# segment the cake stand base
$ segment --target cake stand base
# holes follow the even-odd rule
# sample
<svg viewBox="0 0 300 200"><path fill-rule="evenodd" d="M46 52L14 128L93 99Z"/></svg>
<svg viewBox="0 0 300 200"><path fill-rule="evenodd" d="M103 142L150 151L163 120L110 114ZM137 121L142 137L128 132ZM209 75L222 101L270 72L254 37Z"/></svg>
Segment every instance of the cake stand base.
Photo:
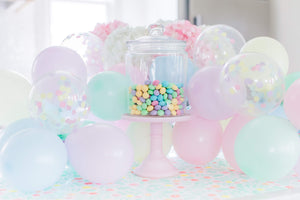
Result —
<svg viewBox="0 0 300 200"><path fill-rule="evenodd" d="M143 116L139 116L123 115L123 119L132 121L145 122L151 122L151 148L148 157L144 160L142 164L135 169L134 174L141 177L150 178L162 178L174 176L178 174L178 170L177 170L163 153L162 141L163 129L163 123L177 122L182 121L186 121L190 119L189 115L180 116L172 117L157 117Z"/></svg>

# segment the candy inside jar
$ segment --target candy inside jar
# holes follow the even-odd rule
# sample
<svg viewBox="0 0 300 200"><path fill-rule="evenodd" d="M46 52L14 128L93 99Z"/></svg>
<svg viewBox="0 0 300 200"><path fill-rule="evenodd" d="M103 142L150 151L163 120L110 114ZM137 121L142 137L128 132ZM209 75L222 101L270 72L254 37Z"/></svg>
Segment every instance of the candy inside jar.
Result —
<svg viewBox="0 0 300 200"><path fill-rule="evenodd" d="M172 116L180 116L185 114L186 97L184 95L184 87L186 82L187 68L187 54L185 51L185 41L176 40L162 35L164 30L162 25L150 25L149 30L149 35L136 40L127 42L128 48L128 52L126 56L126 71L131 80L131 85L129 88L129 114L133 115L167 117Z"/></svg>

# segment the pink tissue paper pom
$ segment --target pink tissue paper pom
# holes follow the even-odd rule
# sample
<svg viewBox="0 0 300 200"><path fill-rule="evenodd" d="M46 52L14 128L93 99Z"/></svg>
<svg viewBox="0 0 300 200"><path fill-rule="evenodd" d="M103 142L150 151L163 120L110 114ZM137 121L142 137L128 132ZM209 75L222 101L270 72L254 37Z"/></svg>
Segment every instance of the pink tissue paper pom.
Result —
<svg viewBox="0 0 300 200"><path fill-rule="evenodd" d="M167 24L165 27L164 35L171 37L175 39L186 41L186 50L188 54L189 58L193 59L193 46L195 43L197 39L197 38L203 30L204 28L204 26L197 26L192 24L187 20L180 20L172 23Z"/></svg>
<svg viewBox="0 0 300 200"><path fill-rule="evenodd" d="M97 23L92 33L98 36L103 41L105 41L108 36L109 35L115 30L118 28L123 27L129 26L128 25L128 24L117 20L113 20L115 21L106 24L104 23Z"/></svg>

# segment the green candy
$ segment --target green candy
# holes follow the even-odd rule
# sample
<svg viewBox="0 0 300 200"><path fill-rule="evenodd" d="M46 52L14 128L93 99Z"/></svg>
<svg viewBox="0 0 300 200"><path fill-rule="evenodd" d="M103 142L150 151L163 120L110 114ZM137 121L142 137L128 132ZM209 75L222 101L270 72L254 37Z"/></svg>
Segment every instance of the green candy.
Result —
<svg viewBox="0 0 300 200"><path fill-rule="evenodd" d="M157 114L160 116L163 116L164 115L164 111L162 110L158 110Z"/></svg>
<svg viewBox="0 0 300 200"><path fill-rule="evenodd" d="M141 113L141 115L147 115L148 113L148 111L146 110L142 110Z"/></svg>
<svg viewBox="0 0 300 200"><path fill-rule="evenodd" d="M145 103L142 104L142 109L147 109L147 104Z"/></svg>
<svg viewBox="0 0 300 200"><path fill-rule="evenodd" d="M172 103L171 100L167 99L166 101L167 105L171 104Z"/></svg>
<svg viewBox="0 0 300 200"><path fill-rule="evenodd" d="M184 92L183 88L180 88L180 93L182 96Z"/></svg>
<svg viewBox="0 0 300 200"><path fill-rule="evenodd" d="M163 97L165 101L168 97L169 96L165 93L163 96Z"/></svg>
<svg viewBox="0 0 300 200"><path fill-rule="evenodd" d="M147 87L151 90L155 90L155 86L154 86L151 84Z"/></svg>
<svg viewBox="0 0 300 200"><path fill-rule="evenodd" d="M133 106L135 104L131 101L129 101L129 106Z"/></svg>
<svg viewBox="0 0 300 200"><path fill-rule="evenodd" d="M155 94L154 93L154 91L152 90L148 90L148 94L151 95Z"/></svg>
<svg viewBox="0 0 300 200"><path fill-rule="evenodd" d="M147 105L151 105L151 100L149 99L147 99L146 102Z"/></svg>
<svg viewBox="0 0 300 200"><path fill-rule="evenodd" d="M133 90L137 89L136 88L136 85L132 85L131 88Z"/></svg>
<svg viewBox="0 0 300 200"><path fill-rule="evenodd" d="M180 110L184 107L181 105L178 106Z"/></svg>
<svg viewBox="0 0 300 200"><path fill-rule="evenodd" d="M176 98L177 97L177 93L175 92L173 92L172 95L173 98Z"/></svg>
<svg viewBox="0 0 300 200"><path fill-rule="evenodd" d="M169 89L172 88L174 84L170 84L166 87Z"/></svg>
<svg viewBox="0 0 300 200"><path fill-rule="evenodd" d="M137 108L137 110L141 111L142 110L142 106L140 105L138 105Z"/></svg>

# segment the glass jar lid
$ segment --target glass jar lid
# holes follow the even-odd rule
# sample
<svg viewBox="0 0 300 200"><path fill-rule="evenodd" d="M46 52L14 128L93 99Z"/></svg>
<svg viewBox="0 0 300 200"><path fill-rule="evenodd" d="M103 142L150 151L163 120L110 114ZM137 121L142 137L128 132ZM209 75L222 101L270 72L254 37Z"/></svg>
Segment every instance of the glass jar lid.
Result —
<svg viewBox="0 0 300 200"><path fill-rule="evenodd" d="M129 41L127 41L127 45L129 50L133 50L137 51L141 50L142 51L151 51L155 50L166 51L180 51L185 50L186 45L186 41L177 40L170 37L166 36L163 35L164 31L164 26L161 24L153 24L148 26L148 36L141 37L135 40Z"/></svg>

